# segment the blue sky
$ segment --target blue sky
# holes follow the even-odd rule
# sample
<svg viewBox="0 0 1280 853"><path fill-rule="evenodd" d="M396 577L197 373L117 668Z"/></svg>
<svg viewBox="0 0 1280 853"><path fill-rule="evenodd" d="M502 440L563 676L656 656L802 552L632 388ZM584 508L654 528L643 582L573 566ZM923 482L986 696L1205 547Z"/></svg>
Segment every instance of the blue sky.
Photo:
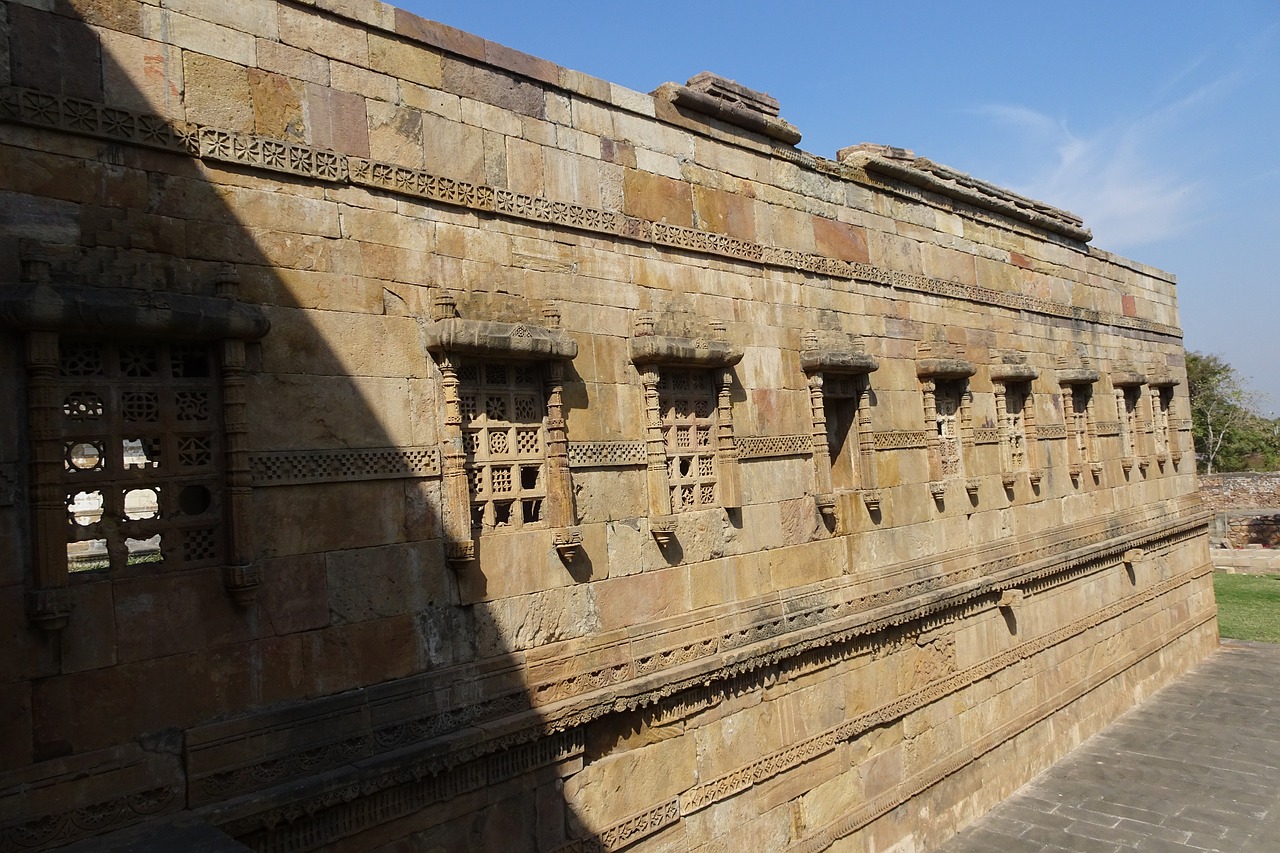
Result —
<svg viewBox="0 0 1280 853"><path fill-rule="evenodd" d="M395 5L497 42L643 92L709 70L770 93L781 101L781 114L805 135L799 147L824 157L858 141L892 144L1079 214L1095 234L1094 245L1176 273L1187 348L1224 355L1260 394L1259 410L1280 415L1280 290L1274 257L1280 245L1280 1L1200 2L891 2L678 2L654 0L645 3L400 0Z"/></svg>

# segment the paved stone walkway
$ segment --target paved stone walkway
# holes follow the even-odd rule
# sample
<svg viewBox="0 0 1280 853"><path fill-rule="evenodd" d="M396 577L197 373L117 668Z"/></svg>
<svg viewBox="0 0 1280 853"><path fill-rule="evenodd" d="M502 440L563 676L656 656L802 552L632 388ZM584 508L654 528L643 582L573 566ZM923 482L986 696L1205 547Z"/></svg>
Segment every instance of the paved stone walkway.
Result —
<svg viewBox="0 0 1280 853"><path fill-rule="evenodd" d="M1191 672L1115 722L934 853L1033 853L1143 851L1154 853L1215 850L1224 853L1280 853L1280 646L1223 640L1221 649Z"/></svg>

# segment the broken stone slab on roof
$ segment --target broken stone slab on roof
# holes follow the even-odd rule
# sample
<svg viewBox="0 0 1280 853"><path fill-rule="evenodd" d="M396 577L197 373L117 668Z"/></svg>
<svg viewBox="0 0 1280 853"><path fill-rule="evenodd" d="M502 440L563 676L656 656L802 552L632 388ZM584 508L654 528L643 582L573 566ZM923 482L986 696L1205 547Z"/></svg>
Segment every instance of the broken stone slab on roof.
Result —
<svg viewBox="0 0 1280 853"><path fill-rule="evenodd" d="M743 128L789 145L796 145L802 139L799 130L779 117L780 102L766 93L751 89L729 79L704 71L691 78L682 86L675 83L665 83L651 93L655 98L664 99L686 110L715 118L728 124Z"/></svg>
<svg viewBox="0 0 1280 853"><path fill-rule="evenodd" d="M841 163L862 168L965 203L990 210L1080 242L1091 241L1093 234L1084 224L1082 218L1070 212L1024 196L922 157L918 157L911 150L871 143L861 143L838 150L837 157Z"/></svg>

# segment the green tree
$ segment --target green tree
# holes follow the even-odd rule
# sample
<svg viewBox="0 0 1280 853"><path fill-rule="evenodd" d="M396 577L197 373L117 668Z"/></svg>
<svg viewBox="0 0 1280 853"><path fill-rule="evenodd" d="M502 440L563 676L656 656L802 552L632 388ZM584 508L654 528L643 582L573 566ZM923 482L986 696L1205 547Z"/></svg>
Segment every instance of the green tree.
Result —
<svg viewBox="0 0 1280 853"><path fill-rule="evenodd" d="M1280 422L1261 416L1256 410L1256 399L1237 370L1219 355L1188 351L1186 364L1194 443L1198 460L1204 472L1275 469L1280 460L1280 439L1277 435Z"/></svg>

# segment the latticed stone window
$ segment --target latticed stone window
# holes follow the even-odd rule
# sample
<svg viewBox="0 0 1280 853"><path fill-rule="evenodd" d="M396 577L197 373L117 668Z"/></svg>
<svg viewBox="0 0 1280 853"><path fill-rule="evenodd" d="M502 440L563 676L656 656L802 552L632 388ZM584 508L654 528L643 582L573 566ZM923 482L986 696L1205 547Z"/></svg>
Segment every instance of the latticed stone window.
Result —
<svg viewBox="0 0 1280 853"><path fill-rule="evenodd" d="M217 564L224 556L221 494L222 430L215 354L209 345L62 339L59 349L58 383L66 517L67 569L73 572L152 565L164 569Z"/></svg>
<svg viewBox="0 0 1280 853"><path fill-rule="evenodd" d="M671 512L680 512L718 505L716 445L717 411L716 390L710 370L663 368L657 384L663 437L667 462L667 474Z"/></svg>
<svg viewBox="0 0 1280 853"><path fill-rule="evenodd" d="M935 403L935 424L937 432L938 452L942 476L947 477L963 475L963 458L961 442L960 419L961 404L964 388L961 382L950 380L939 380L934 393Z"/></svg>
<svg viewBox="0 0 1280 853"><path fill-rule="evenodd" d="M546 404L539 362L523 361L509 363L495 360L467 359L461 361L457 369L465 466L471 503L472 527L484 530L525 527L544 523L544 503L547 497Z"/></svg>

